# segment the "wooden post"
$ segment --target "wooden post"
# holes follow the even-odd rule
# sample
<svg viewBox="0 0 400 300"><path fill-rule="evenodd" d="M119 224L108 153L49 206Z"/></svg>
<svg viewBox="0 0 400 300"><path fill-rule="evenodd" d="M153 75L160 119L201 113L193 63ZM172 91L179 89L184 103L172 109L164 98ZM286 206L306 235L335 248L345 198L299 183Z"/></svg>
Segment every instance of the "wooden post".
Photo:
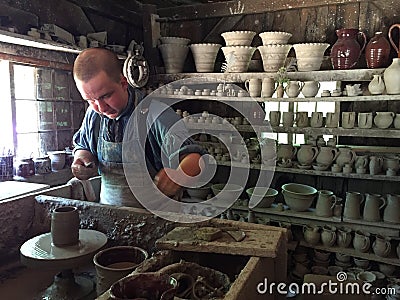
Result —
<svg viewBox="0 0 400 300"><path fill-rule="evenodd" d="M156 73L156 69L160 66L160 59L157 47L157 42L160 36L160 23L156 21L159 16L156 13L156 6L152 5L143 5L143 38L145 51L144 52L144 56L147 60L149 64L151 74Z"/></svg>

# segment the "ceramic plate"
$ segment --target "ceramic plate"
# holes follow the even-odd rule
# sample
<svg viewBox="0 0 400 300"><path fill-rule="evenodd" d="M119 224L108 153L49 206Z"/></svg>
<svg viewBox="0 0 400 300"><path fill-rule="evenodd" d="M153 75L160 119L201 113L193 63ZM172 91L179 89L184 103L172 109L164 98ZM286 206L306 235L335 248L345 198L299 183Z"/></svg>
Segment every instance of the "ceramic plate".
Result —
<svg viewBox="0 0 400 300"><path fill-rule="evenodd" d="M329 167L329 165L325 165L313 164L313 166L312 166L314 170L320 171L324 171L328 169Z"/></svg>
<svg viewBox="0 0 400 300"><path fill-rule="evenodd" d="M303 169L310 169L311 167L311 165L304 165L298 164L298 168Z"/></svg>

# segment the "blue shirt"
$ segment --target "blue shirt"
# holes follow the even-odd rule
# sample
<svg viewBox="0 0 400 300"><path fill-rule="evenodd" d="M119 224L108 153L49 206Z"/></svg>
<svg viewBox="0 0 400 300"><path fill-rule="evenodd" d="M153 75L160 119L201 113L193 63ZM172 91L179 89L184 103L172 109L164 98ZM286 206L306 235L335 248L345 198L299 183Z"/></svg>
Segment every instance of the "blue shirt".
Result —
<svg viewBox="0 0 400 300"><path fill-rule="evenodd" d="M180 160L176 158L183 154L194 153L204 154L205 150L194 142L189 136L188 132L182 121L176 124L181 118L169 107L164 103L155 100L151 100L146 117L146 126L151 126L147 138L145 152L148 168L151 173L150 166L157 172L165 167L176 169L178 166L172 162ZM98 158L97 146L99 135L100 122L103 122L103 136L106 140L113 141L119 141L123 136L126 125L135 109L135 99L137 103L143 98L140 92L132 88L128 88L129 97L127 106L120 115L115 119L110 119L97 113L90 106L87 110L80 129L75 133L73 138L74 146L74 151L79 150L89 150L94 156ZM170 163L167 167L162 165L162 158ZM175 124L173 131L169 132L169 129Z"/></svg>

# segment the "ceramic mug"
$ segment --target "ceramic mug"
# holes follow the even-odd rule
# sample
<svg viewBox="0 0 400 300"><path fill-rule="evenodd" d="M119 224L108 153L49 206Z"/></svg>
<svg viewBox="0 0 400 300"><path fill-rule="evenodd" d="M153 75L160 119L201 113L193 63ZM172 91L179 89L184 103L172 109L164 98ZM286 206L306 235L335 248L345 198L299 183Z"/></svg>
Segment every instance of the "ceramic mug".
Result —
<svg viewBox="0 0 400 300"><path fill-rule="evenodd" d="M275 85L275 80L272 78L265 78L262 80L261 97L264 97L271 98L274 93L276 88Z"/></svg>
<svg viewBox="0 0 400 300"><path fill-rule="evenodd" d="M251 97L260 97L261 95L261 80L257 78L252 78L245 81L245 87Z"/></svg>
<svg viewBox="0 0 400 300"><path fill-rule="evenodd" d="M323 113L321 112L312 112L311 121L311 127L318 128L323 126Z"/></svg>
<svg viewBox="0 0 400 300"><path fill-rule="evenodd" d="M338 113L328 112L326 114L326 127L331 128L336 128L338 127L339 119L339 115Z"/></svg>
<svg viewBox="0 0 400 300"><path fill-rule="evenodd" d="M309 125L308 112L297 112L296 115L296 123L297 127L308 127Z"/></svg>
<svg viewBox="0 0 400 300"><path fill-rule="evenodd" d="M372 128L373 122L373 116L372 112L369 112L365 113L358 113L358 127L361 128Z"/></svg>
<svg viewBox="0 0 400 300"><path fill-rule="evenodd" d="M347 129L351 129L354 128L355 123L356 113L354 112L342 112L342 127Z"/></svg>
<svg viewBox="0 0 400 300"><path fill-rule="evenodd" d="M282 115L282 120L283 126L288 127L292 127L294 123L294 112L283 112Z"/></svg>
<svg viewBox="0 0 400 300"><path fill-rule="evenodd" d="M280 122L281 112L279 111L270 111L269 116L270 125L273 126L279 126Z"/></svg>

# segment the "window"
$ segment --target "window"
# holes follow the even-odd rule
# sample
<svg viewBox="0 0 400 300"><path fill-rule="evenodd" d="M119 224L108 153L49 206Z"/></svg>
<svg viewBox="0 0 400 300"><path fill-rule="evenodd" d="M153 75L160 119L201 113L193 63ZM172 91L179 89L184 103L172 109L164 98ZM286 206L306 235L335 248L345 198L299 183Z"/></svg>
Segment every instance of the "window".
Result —
<svg viewBox="0 0 400 300"><path fill-rule="evenodd" d="M79 127L82 121L86 107L74 85L71 72L60 70L22 65L2 60L0 64L0 79L2 79L1 99L3 108L0 113L0 125L4 130L0 142L0 146L3 152L11 151L20 157L36 157L46 155L48 151L59 150L72 146L72 136Z"/></svg>

